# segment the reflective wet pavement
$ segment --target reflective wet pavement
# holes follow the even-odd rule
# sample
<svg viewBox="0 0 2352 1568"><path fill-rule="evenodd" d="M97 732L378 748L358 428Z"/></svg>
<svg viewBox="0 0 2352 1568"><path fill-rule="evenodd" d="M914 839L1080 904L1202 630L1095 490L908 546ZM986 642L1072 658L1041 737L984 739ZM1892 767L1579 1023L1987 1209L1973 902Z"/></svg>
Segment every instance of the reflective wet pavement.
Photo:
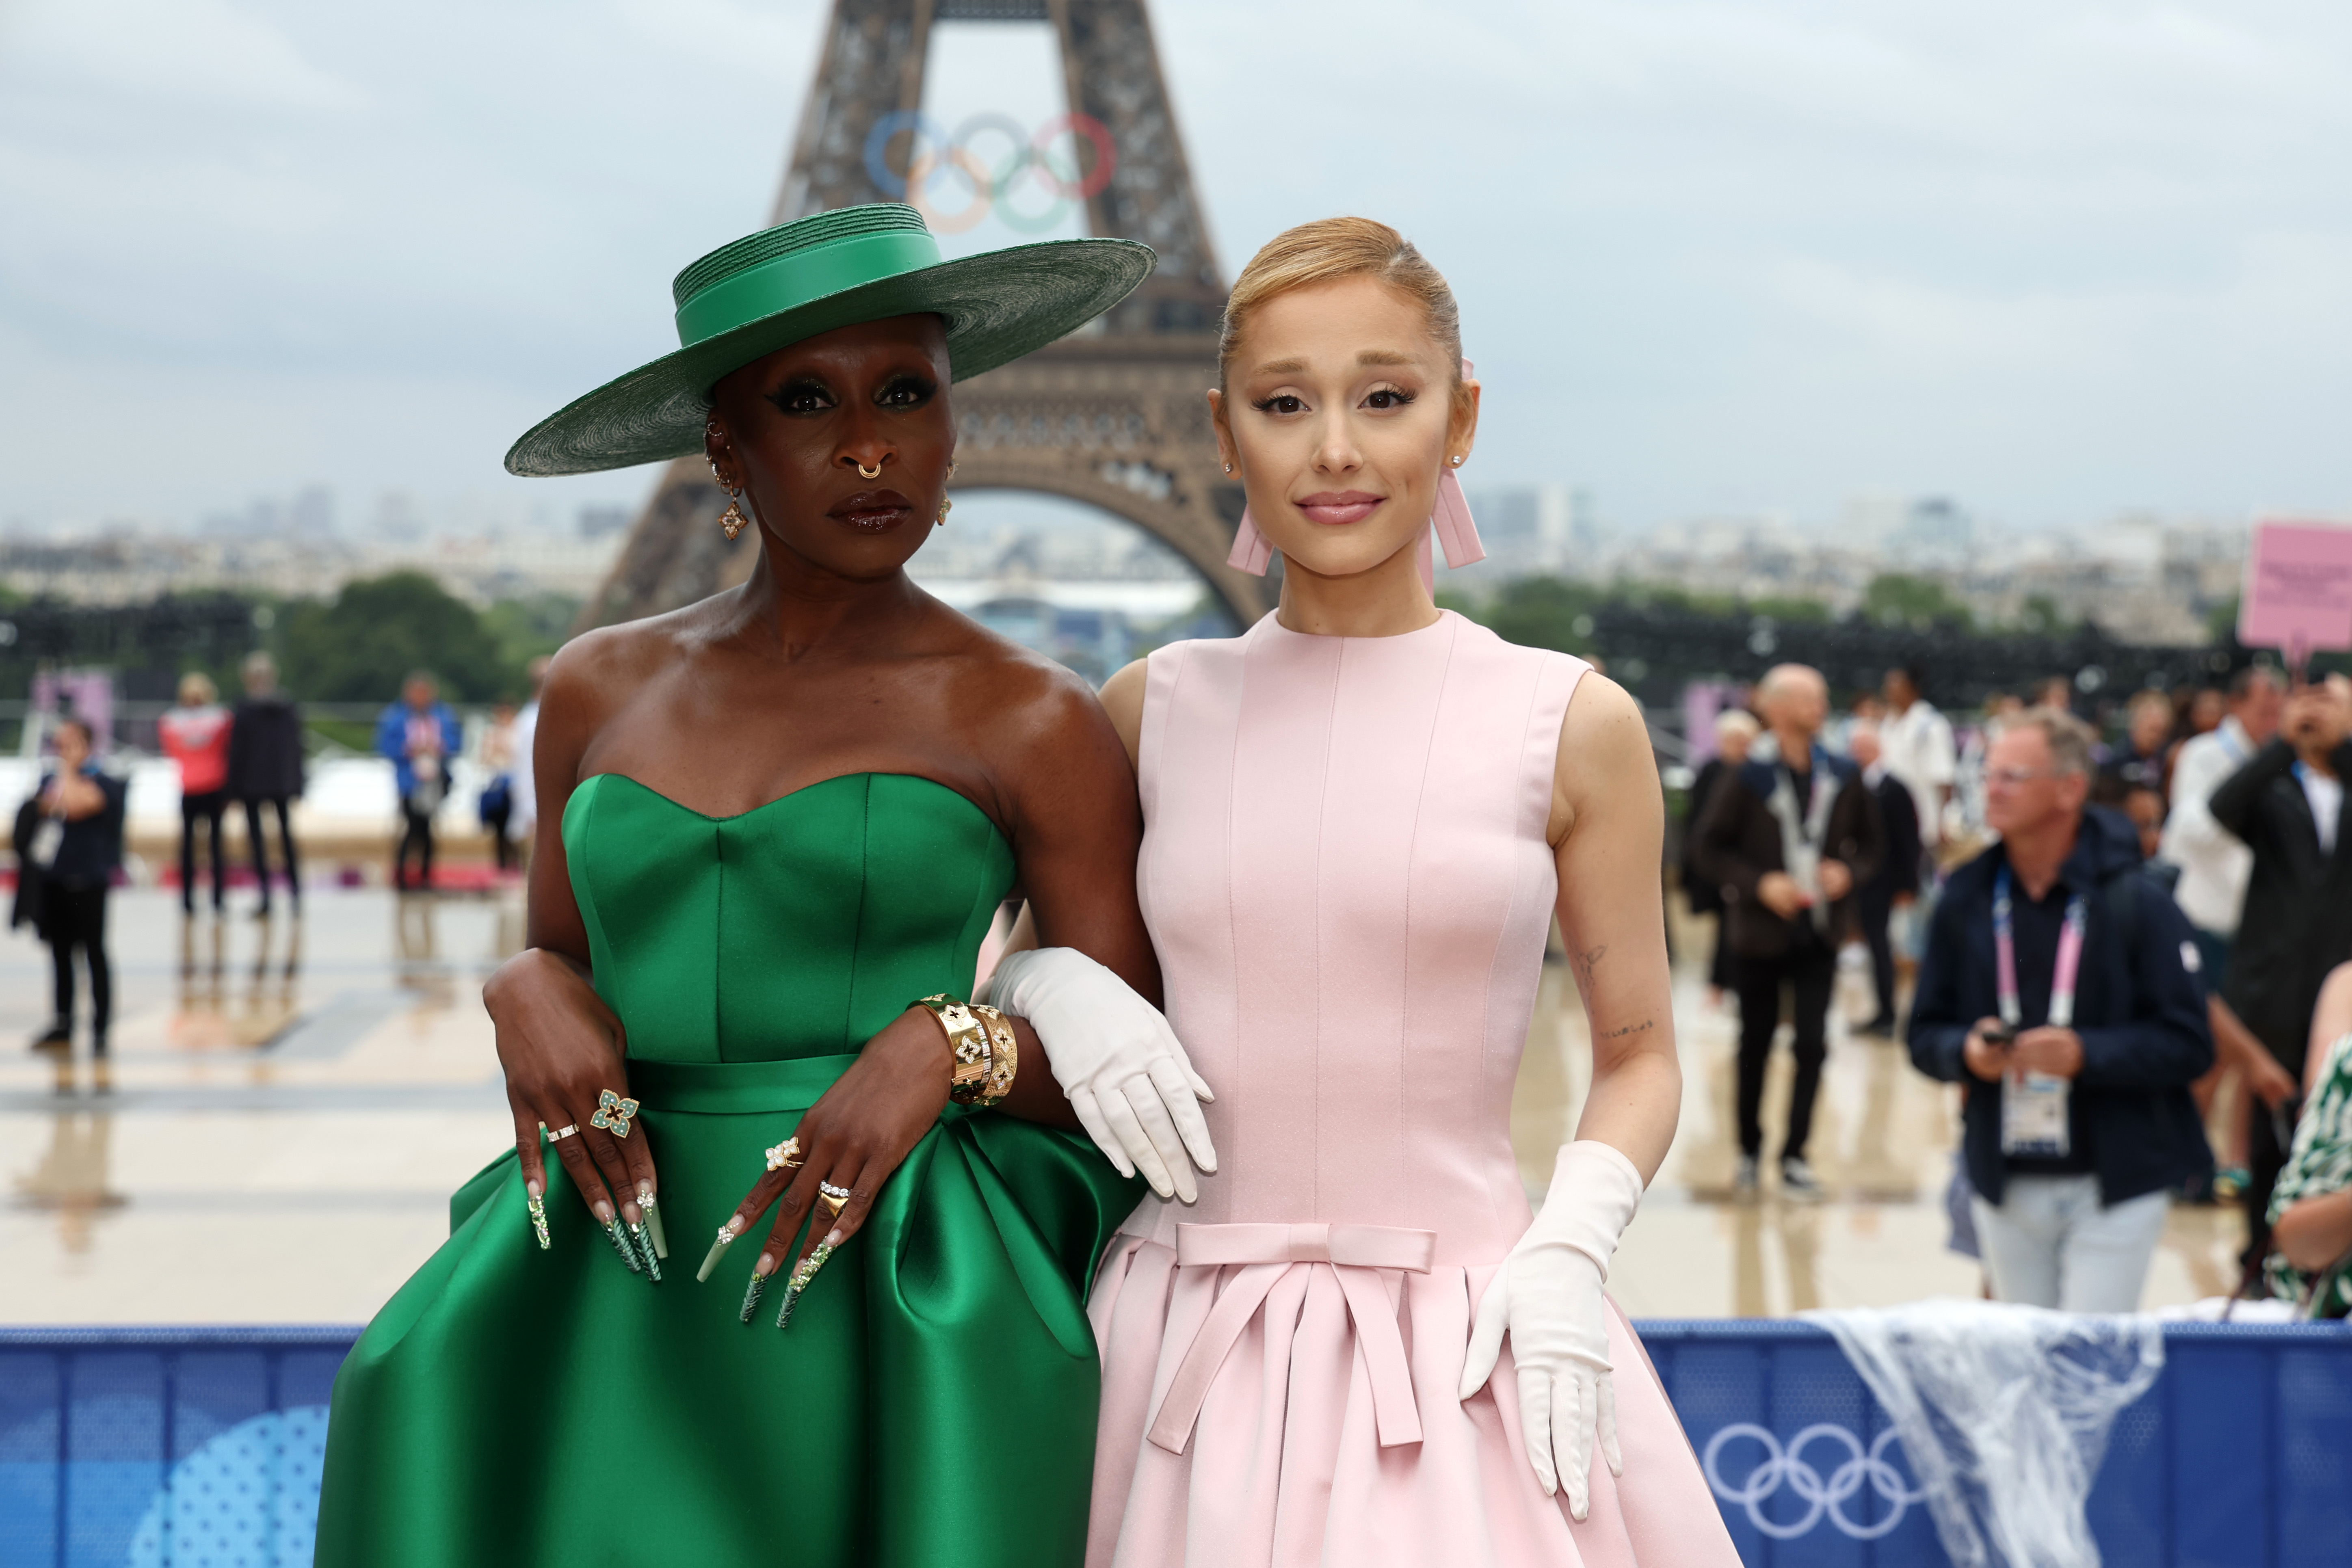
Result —
<svg viewBox="0 0 2352 1568"><path fill-rule="evenodd" d="M0 1321L13 1323L362 1321L446 1237L447 1196L511 1139L480 982L522 937L519 894L432 898L320 889L296 919L184 919L168 893L131 890L112 900L117 988L111 1089L97 1091L85 1042L68 1065L21 1047L48 1016L48 957L22 931L0 944ZM1955 1142L1952 1091L1914 1073L1900 1045L1833 1032L1810 1153L1831 1195L1815 1205L1785 1202L1770 1188L1754 1204L1731 1202L1733 1016L1711 1005L1695 972L1677 973L1676 1021L1685 1068L1684 1116L1675 1146L1612 1268L1612 1291L1634 1316L1751 1316L1979 1292L1976 1264L1947 1251L1943 1197ZM1523 1173L1538 1195L1590 1077L1581 1016L1564 969L1548 968L1512 1117ZM2233 1279L2239 1223L2230 1211L2176 1207L2142 1302L2151 1308L2223 1292ZM1780 1122L1790 1071L1783 1049L1767 1088L1767 1134ZM1839 1009L1864 1016L1867 984L1842 981ZM1702 931L1685 922L1677 952L1702 952Z"/></svg>

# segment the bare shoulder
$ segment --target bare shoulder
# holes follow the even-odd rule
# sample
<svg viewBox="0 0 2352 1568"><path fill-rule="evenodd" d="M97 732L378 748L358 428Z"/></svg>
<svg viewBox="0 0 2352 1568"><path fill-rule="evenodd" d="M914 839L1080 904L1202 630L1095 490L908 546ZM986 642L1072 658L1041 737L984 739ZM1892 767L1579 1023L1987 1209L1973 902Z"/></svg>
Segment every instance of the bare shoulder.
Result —
<svg viewBox="0 0 2352 1568"><path fill-rule="evenodd" d="M1549 843L1562 844L1581 819L1612 816L1629 810L1654 815L1663 811L1663 798L1645 716L1639 702L1621 686L1596 671L1587 671L1580 679L1563 718L1556 760Z"/></svg>
<svg viewBox="0 0 2352 1568"><path fill-rule="evenodd" d="M1136 659L1114 674L1099 692L1099 699L1133 763L1139 756L1140 730L1147 689L1149 666L1147 659Z"/></svg>
<svg viewBox="0 0 2352 1568"><path fill-rule="evenodd" d="M692 640L698 605L660 616L593 629L570 638L552 657L541 697L542 725L595 727L604 717L625 706L642 686L677 658Z"/></svg>
<svg viewBox="0 0 2352 1568"><path fill-rule="evenodd" d="M995 741L1010 743L1009 754L1045 752L1066 757L1097 751L1110 733L1108 720L1092 687L1082 676L1048 656L1017 643L951 611L953 631L945 648L959 710L989 714L987 731Z"/></svg>

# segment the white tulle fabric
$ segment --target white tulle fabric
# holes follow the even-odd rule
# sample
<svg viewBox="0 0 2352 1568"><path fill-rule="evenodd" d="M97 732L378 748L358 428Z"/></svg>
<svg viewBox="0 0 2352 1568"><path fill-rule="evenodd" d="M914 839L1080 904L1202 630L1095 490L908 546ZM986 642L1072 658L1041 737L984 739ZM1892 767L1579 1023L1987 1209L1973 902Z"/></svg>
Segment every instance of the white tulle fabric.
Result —
<svg viewBox="0 0 2352 1568"><path fill-rule="evenodd" d="M2087 1525L2086 1505L2114 1419L2151 1387L2165 1362L2160 1320L2153 1316L2072 1314L2021 1306L1937 1300L1888 1309L1809 1311L1802 1316L1830 1331L1887 1413L1923 1489L1943 1547L1958 1568L2032 1563L2039 1568L2098 1568L2103 1560Z"/></svg>

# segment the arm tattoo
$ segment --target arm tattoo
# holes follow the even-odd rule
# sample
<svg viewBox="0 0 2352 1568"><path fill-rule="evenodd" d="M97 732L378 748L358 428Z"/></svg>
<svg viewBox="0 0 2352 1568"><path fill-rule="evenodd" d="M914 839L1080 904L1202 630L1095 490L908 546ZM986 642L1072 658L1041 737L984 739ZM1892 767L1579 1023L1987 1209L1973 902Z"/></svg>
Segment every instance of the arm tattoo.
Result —
<svg viewBox="0 0 2352 1568"><path fill-rule="evenodd" d="M1592 983L1596 967L1608 952L1607 945L1598 945L1573 955L1572 961L1580 990L1589 991Z"/></svg>
<svg viewBox="0 0 2352 1568"><path fill-rule="evenodd" d="M1608 1031L1598 1036L1599 1039L1617 1039L1654 1028L1654 1019L1645 1019L1640 1023Z"/></svg>

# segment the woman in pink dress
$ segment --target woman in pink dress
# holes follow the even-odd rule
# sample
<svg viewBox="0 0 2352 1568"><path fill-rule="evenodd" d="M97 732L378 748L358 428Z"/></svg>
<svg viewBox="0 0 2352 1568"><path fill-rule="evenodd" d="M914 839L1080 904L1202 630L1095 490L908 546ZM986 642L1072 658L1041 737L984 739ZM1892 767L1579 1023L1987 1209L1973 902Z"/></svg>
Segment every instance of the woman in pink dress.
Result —
<svg viewBox="0 0 2352 1568"><path fill-rule="evenodd" d="M1214 1150L1193 1202L1148 1196L1106 1256L1090 1303L1105 1366L1089 1564L1728 1565L1738 1561L1698 1466L1633 1331L1601 1291L1612 1251L1673 1138L1680 1095L1660 902L1662 795L1643 718L1630 696L1572 657L1515 647L1433 602L1426 574L1432 519L1457 564L1479 554L1454 473L1472 449L1480 391L1462 363L1455 305L1442 278L1392 228L1358 218L1293 228L1257 254L1233 289L1212 409L1223 459L1249 498L1234 563L1263 571L1273 550L1286 558L1280 607L1235 640L1176 643L1118 674L1102 694L1135 759L1147 822L1139 889L1167 980L1167 1018L1215 1098L1204 1108ZM1508 1137L1508 1106L1555 912L1591 1021L1595 1069L1576 1141L1562 1149L1541 1216L1532 1220Z"/></svg>

